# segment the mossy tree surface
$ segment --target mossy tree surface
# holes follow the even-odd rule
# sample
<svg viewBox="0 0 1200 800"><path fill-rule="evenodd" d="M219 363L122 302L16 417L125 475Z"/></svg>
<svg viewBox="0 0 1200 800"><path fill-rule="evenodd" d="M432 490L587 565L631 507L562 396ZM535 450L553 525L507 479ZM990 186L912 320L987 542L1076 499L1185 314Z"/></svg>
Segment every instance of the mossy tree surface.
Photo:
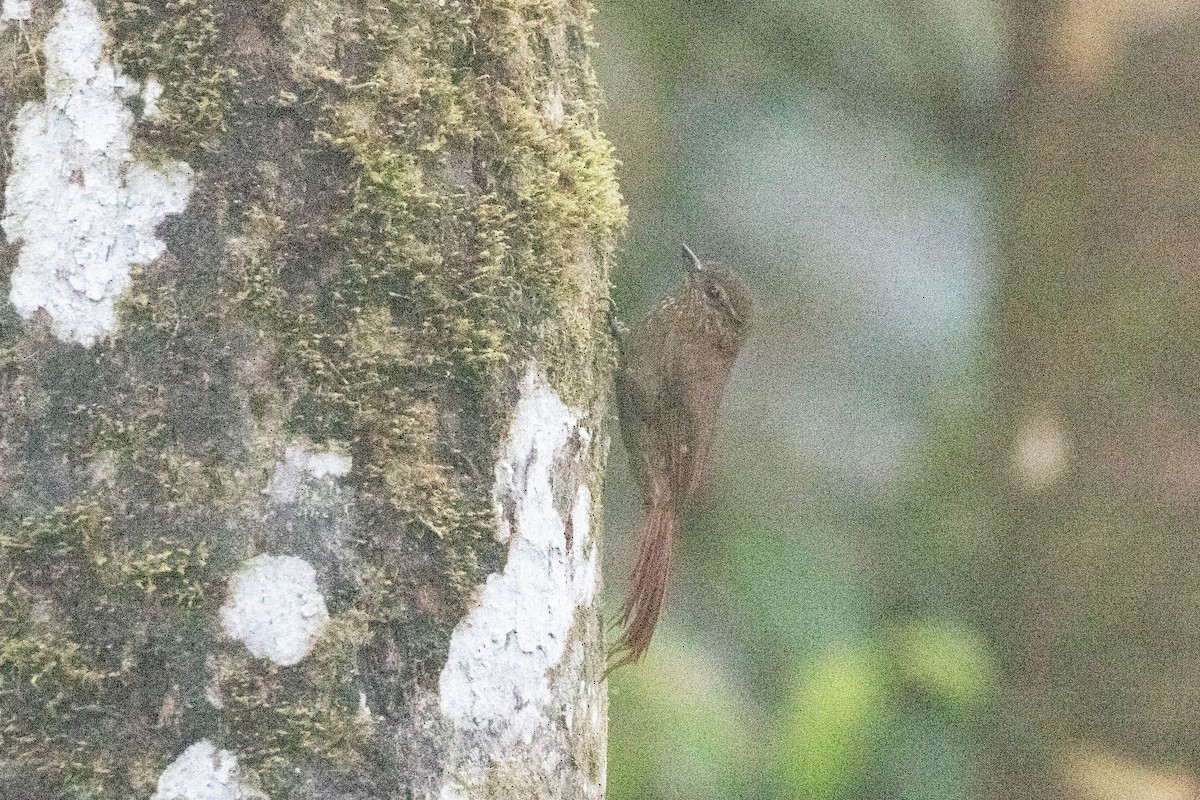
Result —
<svg viewBox="0 0 1200 800"><path fill-rule="evenodd" d="M999 284L995 460L1001 520L982 600L1004 656L1007 685L1002 749L991 747L993 797L1051 798L1068 797L1193 796L1200 785L1200 692L1195 670L1200 651L1195 579L1200 570L1200 485L1196 479L1200 418L1200 281L1200 160L1200 87L1194 67L1200 32L1195 18L1158 19L1161 9L1121 2L1090 20L1086 4L1014 3L1017 79L1004 140L999 217L1003 263ZM1074 47L1086 31L1087 48Z"/></svg>
<svg viewBox="0 0 1200 800"><path fill-rule="evenodd" d="M46 311L24 316L0 301L0 776L7 797L163 797L164 775L191 745L207 741L236 762L236 797L321 798L598 796L603 786L604 695L600 687L600 630L589 594L575 606L564 657L541 676L551 695L536 710L546 718L530 742L463 733L439 708L439 686L456 626L483 601L483 584L510 560L493 491L519 398L532 381L570 412L571 444L554 457L554 506L565 519L566 550L589 538L588 500L604 466L603 409L613 354L606 322L609 262L623 218L610 149L596 125L597 92L588 61L590 8L585 0L284 0L250 4L231 0L35 0L28 18L0 22L0 180L23 168L9 137L22 108L46 98L46 37L84 2L102 25L105 59L137 90L122 96L133 114L132 158L149 165L187 164L193 176L187 208L157 227L166 252L130 268L130 284L116 297L114 330L88 345L59 338ZM328 617L297 664L254 653L222 627L234 577L263 554L310 564ZM5 292L26 242L5 237L0 244Z"/></svg>

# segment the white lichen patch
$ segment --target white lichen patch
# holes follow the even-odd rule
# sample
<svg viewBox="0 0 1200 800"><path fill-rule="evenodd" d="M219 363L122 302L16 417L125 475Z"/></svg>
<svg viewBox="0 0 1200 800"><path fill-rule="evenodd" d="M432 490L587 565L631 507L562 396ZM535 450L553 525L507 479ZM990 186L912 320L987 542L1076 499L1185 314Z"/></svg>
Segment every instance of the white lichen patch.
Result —
<svg viewBox="0 0 1200 800"><path fill-rule="evenodd" d="M319 450L302 441L295 441L286 448L283 460L278 462L264 491L277 503L283 504L295 502L298 498L303 483L308 480L337 479L349 475L352 467L352 459L349 454L334 448Z"/></svg>
<svg viewBox="0 0 1200 800"><path fill-rule="evenodd" d="M239 778L239 770L236 757L227 750L218 750L210 740L204 739L190 746L170 765L160 774L156 792L150 800L267 800L267 795L243 784Z"/></svg>
<svg viewBox="0 0 1200 800"><path fill-rule="evenodd" d="M32 16L31 0L4 0L1 8L0 6L0 20L4 21L27 20Z"/></svg>
<svg viewBox="0 0 1200 800"><path fill-rule="evenodd" d="M582 483L577 490L571 514L573 536L571 546L572 561L578 571L572 584L576 606L590 605L594 597L597 581L595 549L589 546L589 537L591 521L591 496L590 487Z"/></svg>
<svg viewBox="0 0 1200 800"><path fill-rule="evenodd" d="M591 603L596 583L596 552L590 541L590 491L582 483L565 494L571 508L557 508L555 486L581 479L591 433L580 425L580 414L567 407L533 371L524 382L506 453L496 466L494 495L499 527L498 538L509 543L508 560L502 573L489 576L478 604L452 633L447 663L440 677L440 709L457 730L485 740L480 758L498 757L515 744L530 742L538 731L549 731L556 706L550 672L560 664L580 606ZM468 763L451 770L441 796L453 797L478 779L481 765Z"/></svg>
<svg viewBox="0 0 1200 800"><path fill-rule="evenodd" d="M151 166L134 159L130 147L134 117L126 102L140 89L102 56L106 40L95 8L89 0L64 0L45 41L45 102L28 102L15 116L11 173L5 190L6 210L0 222L10 242L22 242L17 264L11 279L10 301L25 320L43 308L49 314L56 337L89 346L113 330L115 324L114 299L129 285L130 264L152 262L166 250L155 229L167 215L182 212L192 189L192 170L183 162L162 162Z"/></svg>
<svg viewBox="0 0 1200 800"><path fill-rule="evenodd" d="M549 94L542 106L543 115L551 127L556 127L562 124L565 116L562 89L556 85Z"/></svg>
<svg viewBox="0 0 1200 800"><path fill-rule="evenodd" d="M328 622L328 613L324 598L317 586L313 567L302 559L292 556L264 555L248 560L231 580L225 605L220 610L225 633L230 637L242 642L253 655L268 658L281 666L292 666L303 659Z"/></svg>
<svg viewBox="0 0 1200 800"><path fill-rule="evenodd" d="M143 105L142 113L145 118L153 119L159 116L159 109L157 103L163 92L163 85L153 76L149 76L142 91L141 97Z"/></svg>

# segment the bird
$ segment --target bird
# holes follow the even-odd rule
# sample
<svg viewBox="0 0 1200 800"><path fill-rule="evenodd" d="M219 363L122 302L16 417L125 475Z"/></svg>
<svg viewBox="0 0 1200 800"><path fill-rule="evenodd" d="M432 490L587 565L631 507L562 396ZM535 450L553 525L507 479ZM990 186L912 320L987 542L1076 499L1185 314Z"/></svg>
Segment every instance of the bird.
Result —
<svg viewBox="0 0 1200 800"><path fill-rule="evenodd" d="M708 460L717 414L736 358L751 331L752 299L742 279L730 269L705 265L685 243L680 251L686 271L683 279L620 344L614 387L621 432L642 497L636 524L638 547L629 587L616 621L623 630L610 655L616 660L604 673L638 660L646 653L661 613L672 560L676 522L695 493Z"/></svg>

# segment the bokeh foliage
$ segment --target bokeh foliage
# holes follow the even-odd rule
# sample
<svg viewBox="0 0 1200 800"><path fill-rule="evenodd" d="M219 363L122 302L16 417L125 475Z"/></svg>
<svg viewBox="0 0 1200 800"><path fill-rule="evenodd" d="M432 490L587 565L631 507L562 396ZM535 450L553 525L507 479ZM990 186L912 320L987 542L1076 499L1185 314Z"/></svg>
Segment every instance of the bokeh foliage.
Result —
<svg viewBox="0 0 1200 800"><path fill-rule="evenodd" d="M973 796L981 729L995 699L996 661L975 621L972 566L991 525L980 449L986 333L985 156L1001 75L1003 29L995 5L909 0L640 3L599 0L597 73L608 98L602 121L624 163L619 176L630 207L630 230L614 296L632 321L678 276L674 254L680 240L745 272L759 300L757 332L730 385L716 458L700 504L684 523L664 622L645 663L619 671L611 682L609 785L611 798L960 798ZM608 496L608 586L611 605L625 586L635 493L616 456Z"/></svg>
<svg viewBox="0 0 1200 800"><path fill-rule="evenodd" d="M1059 798L1196 797L1199 793L1196 679L1197 461L1196 256L1200 233L1196 161L1200 8L1196 3L909 0L638 4L612 0L600 4L609 131L622 158L632 231L616 294L623 308L639 308L670 282L677 240L744 270L759 298L760 329L735 374L707 498L683 526L676 585L654 663L619 676L613 685L613 796L620 800L681 795L825 798ZM697 792L681 773L682 751L707 737L699 712L738 719L751 744L721 749L720 783ZM610 584L619 592L632 510L611 505ZM644 697L655 684L674 688L654 703Z"/></svg>

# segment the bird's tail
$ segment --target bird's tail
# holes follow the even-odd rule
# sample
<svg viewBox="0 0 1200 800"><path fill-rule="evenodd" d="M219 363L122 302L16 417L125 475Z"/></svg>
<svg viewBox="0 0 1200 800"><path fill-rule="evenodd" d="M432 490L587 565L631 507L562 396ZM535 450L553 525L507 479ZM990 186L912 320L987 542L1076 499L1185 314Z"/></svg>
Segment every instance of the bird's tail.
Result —
<svg viewBox="0 0 1200 800"><path fill-rule="evenodd" d="M611 653L618 660L607 668L606 675L621 666L639 660L648 648L661 612L672 559L675 517L675 509L666 497L657 497L645 508L641 517L641 538L636 562L628 592L623 602L617 622L625 630Z"/></svg>

